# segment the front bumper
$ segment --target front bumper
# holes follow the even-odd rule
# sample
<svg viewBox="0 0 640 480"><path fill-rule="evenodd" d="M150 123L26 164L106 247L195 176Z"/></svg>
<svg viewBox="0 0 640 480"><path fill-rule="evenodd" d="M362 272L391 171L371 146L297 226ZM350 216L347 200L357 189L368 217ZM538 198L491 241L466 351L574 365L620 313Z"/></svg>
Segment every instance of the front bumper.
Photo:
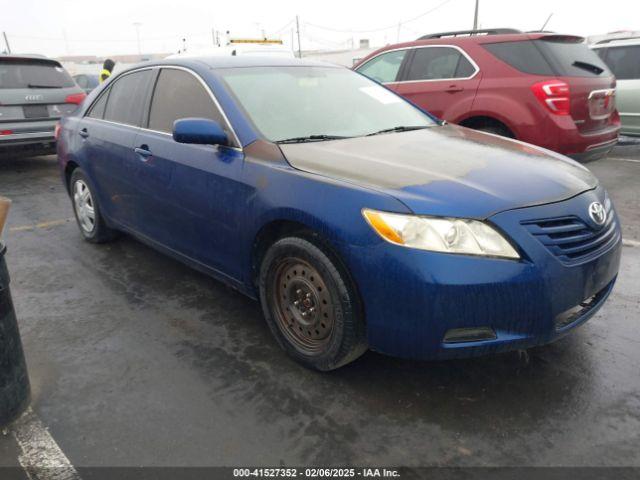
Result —
<svg viewBox="0 0 640 480"><path fill-rule="evenodd" d="M604 190L598 189L560 203L503 212L489 219L520 247L523 259L517 261L435 253L403 248L385 243L352 251L350 265L364 303L369 343L372 349L395 356L419 359L437 359L465 357L530 347L555 341L592 317L605 302L614 285L620 263L621 247L620 228L617 222L615 236L603 249L576 261L569 262L556 256L526 229L520 222L534 218L547 218L579 212L587 213L588 204L597 200L604 202ZM495 338L480 341L445 343L445 336L449 330L488 327L495 332ZM562 314L588 300L590 304L568 323L559 323Z"/></svg>

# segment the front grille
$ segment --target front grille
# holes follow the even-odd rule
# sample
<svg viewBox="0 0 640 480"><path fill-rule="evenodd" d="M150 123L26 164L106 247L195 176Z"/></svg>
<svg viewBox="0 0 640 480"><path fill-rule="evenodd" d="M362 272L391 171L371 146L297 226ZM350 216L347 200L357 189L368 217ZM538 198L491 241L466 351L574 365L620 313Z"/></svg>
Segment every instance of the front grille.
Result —
<svg viewBox="0 0 640 480"><path fill-rule="evenodd" d="M565 263L571 264L596 256L606 250L619 241L620 235L616 219L610 202L606 202L607 218L605 225L594 228L576 216L572 216L526 221L520 223L553 254Z"/></svg>

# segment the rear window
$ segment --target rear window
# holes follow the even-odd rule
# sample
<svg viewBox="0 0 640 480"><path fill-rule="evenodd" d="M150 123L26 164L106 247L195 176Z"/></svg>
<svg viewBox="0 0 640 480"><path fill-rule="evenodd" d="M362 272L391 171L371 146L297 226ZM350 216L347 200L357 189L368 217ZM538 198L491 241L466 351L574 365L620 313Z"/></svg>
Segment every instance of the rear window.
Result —
<svg viewBox="0 0 640 480"><path fill-rule="evenodd" d="M635 46L609 47L603 54L606 62L613 72L617 79L621 80L640 79L640 45Z"/></svg>
<svg viewBox="0 0 640 480"><path fill-rule="evenodd" d="M0 59L0 89L44 88L62 88L71 87L75 85L74 81L66 71L58 64L50 62L27 61L21 60Z"/></svg>
<svg viewBox="0 0 640 480"><path fill-rule="evenodd" d="M562 37L552 36L537 40L529 40L490 44L483 46L498 58L515 68L525 73L549 76L553 75L558 76L589 77L611 75L609 69L596 53L580 40L574 37Z"/></svg>

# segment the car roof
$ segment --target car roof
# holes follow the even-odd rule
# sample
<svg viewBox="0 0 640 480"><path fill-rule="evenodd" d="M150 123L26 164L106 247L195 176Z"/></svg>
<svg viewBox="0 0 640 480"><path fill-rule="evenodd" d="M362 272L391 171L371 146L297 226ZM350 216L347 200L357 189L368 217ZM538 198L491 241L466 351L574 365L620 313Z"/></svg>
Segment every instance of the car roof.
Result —
<svg viewBox="0 0 640 480"><path fill-rule="evenodd" d="M640 37L632 37L630 38L620 38L605 40L596 43L590 46L593 49L598 49L619 46L635 46L640 45Z"/></svg>
<svg viewBox="0 0 640 480"><path fill-rule="evenodd" d="M294 67L309 66L343 68L336 65L322 62L302 59L281 57L241 55L241 56L213 56L203 56L180 58L174 58L153 62L145 62L144 65L152 66L175 65L188 67L196 63L207 66L212 69L225 68L239 68L256 67L279 66L285 67L290 66ZM135 67L140 67L140 64Z"/></svg>
<svg viewBox="0 0 640 480"><path fill-rule="evenodd" d="M6 60L4 59L20 61L23 60L28 60L40 62L45 63L50 63L58 66L62 66L58 61L47 57L43 55L35 54L0 54L0 60Z"/></svg>

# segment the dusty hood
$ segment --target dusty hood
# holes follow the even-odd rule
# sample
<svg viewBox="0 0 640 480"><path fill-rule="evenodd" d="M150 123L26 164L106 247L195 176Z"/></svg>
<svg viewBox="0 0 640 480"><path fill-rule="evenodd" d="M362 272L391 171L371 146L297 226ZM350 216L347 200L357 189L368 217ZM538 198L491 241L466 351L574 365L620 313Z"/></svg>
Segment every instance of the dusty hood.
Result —
<svg viewBox="0 0 640 480"><path fill-rule="evenodd" d="M444 126L415 131L333 141L280 145L285 156L294 168L321 175L341 179L391 194L403 202L416 213L484 218L501 211L563 200L595 187L598 181L586 168L560 155L517 142L455 126Z"/></svg>

